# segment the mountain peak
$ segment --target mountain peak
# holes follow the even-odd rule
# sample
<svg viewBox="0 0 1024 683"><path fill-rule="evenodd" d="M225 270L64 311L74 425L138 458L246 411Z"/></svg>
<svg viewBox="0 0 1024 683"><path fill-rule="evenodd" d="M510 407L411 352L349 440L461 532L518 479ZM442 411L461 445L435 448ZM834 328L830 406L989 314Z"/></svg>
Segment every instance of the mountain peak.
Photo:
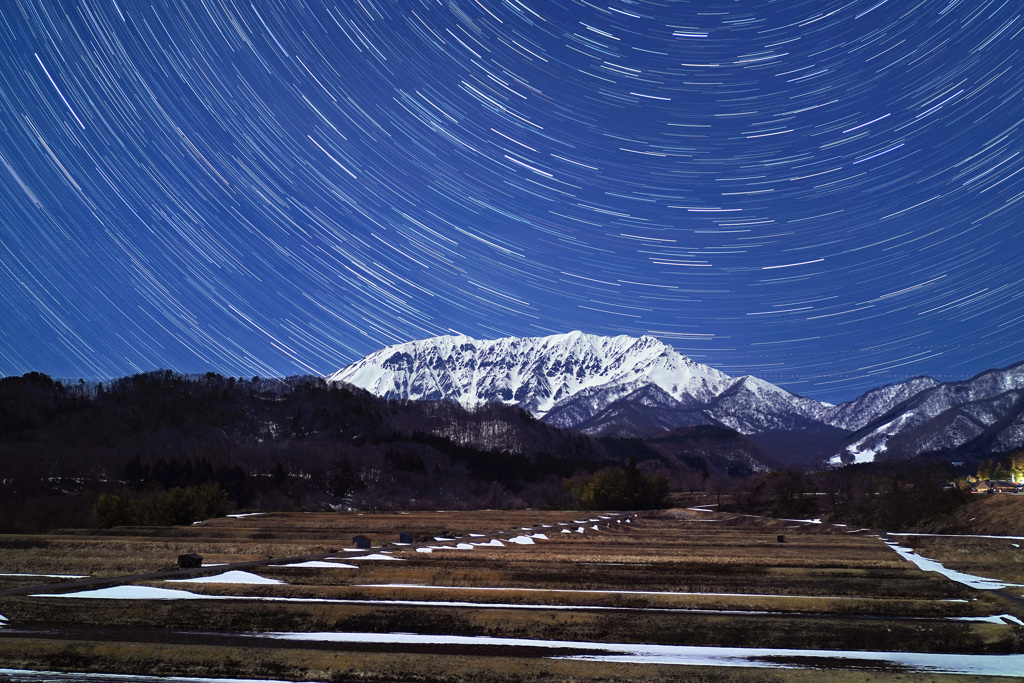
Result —
<svg viewBox="0 0 1024 683"><path fill-rule="evenodd" d="M386 398L422 400L452 400L469 407L493 401L516 405L541 418L570 402L585 399L590 405L586 412L590 415L643 387L655 385L675 400L688 404L705 402L727 390L735 381L728 375L690 359L652 336L599 336L576 330L567 333L536 337L478 340L462 335L437 337L387 347L331 375L328 380L354 384ZM789 393L758 379L751 390L755 393Z"/></svg>

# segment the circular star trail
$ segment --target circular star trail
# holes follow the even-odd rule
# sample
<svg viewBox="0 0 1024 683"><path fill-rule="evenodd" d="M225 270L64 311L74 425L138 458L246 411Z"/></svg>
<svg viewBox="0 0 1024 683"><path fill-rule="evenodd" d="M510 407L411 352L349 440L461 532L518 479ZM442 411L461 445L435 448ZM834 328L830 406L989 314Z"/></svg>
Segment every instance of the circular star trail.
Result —
<svg viewBox="0 0 1024 683"><path fill-rule="evenodd" d="M730 374L751 373L817 399L841 401L872 387L920 374L953 380L1024 359L1020 219L1024 189L1024 20L1016 3L1000 0L576 1L503 0L193 1L11 0L0 13L4 64L0 82L0 375L39 370L58 377L110 377L158 368L248 376L329 373L383 345L454 332L484 338L545 335L578 329L597 334L650 334Z"/></svg>

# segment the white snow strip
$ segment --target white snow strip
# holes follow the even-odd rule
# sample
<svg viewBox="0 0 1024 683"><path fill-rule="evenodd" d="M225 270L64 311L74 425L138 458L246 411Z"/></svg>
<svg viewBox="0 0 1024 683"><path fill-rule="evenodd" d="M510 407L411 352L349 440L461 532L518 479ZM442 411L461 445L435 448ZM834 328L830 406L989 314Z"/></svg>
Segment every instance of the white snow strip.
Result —
<svg viewBox="0 0 1024 683"><path fill-rule="evenodd" d="M507 591L603 595L671 596L747 597L764 598L851 600L858 600L863 599L855 596L761 594L658 591L578 589L502 587L468 586L452 586L421 584L387 583L385 584L358 584L353 586L359 588L403 588L453 591L457 590L466 591Z"/></svg>
<svg viewBox="0 0 1024 683"><path fill-rule="evenodd" d="M997 590L1012 586L1019 586L1023 584L1010 583L963 573L945 567L940 563L914 553L911 549L900 546L890 541L885 542L897 553L923 570L937 572L950 579L976 589L985 590Z"/></svg>
<svg viewBox="0 0 1024 683"><path fill-rule="evenodd" d="M979 538L1003 540L1024 540L1024 536L979 535L957 534L942 534L924 533L902 532L888 532L887 536L912 536L933 537L956 538Z"/></svg>
<svg viewBox="0 0 1024 683"><path fill-rule="evenodd" d="M507 540L511 543L523 545L531 545L536 543L531 537L522 535L520 536L516 536Z"/></svg>
<svg viewBox="0 0 1024 683"><path fill-rule="evenodd" d="M67 598L107 599L130 600L177 600L200 599L224 599L223 597L204 595L182 590L145 586L125 585L99 589L60 594L37 594L30 597Z"/></svg>
<svg viewBox="0 0 1024 683"><path fill-rule="evenodd" d="M1011 624L1024 625L1020 619L1012 615L1006 614L1001 615L979 616L947 617L947 620L956 621L966 621L992 623L999 625Z"/></svg>
<svg viewBox="0 0 1024 683"><path fill-rule="evenodd" d="M518 603L481 603L464 601L414 600L386 599L345 599L266 596L217 596L237 600L252 601L333 604L384 605L404 606L449 607L464 609L497 609L571 611L633 611L716 614L729 615L767 615L768 611L687 608L656 608L591 605L526 604Z"/></svg>
<svg viewBox="0 0 1024 683"><path fill-rule="evenodd" d="M312 561L308 561L282 565L272 565L270 566L295 568L326 568L349 569L357 569L359 566L344 563L313 560Z"/></svg>
<svg viewBox="0 0 1024 683"><path fill-rule="evenodd" d="M432 553L433 549L429 547L420 547L415 550L420 553Z"/></svg>
<svg viewBox="0 0 1024 683"><path fill-rule="evenodd" d="M82 579L90 577L87 575L50 574L23 573L0 573L0 576L13 577L47 578L76 579Z"/></svg>
<svg viewBox="0 0 1024 683"><path fill-rule="evenodd" d="M286 582L275 579L266 578L249 572L233 570L218 575L197 577L186 579L169 580L166 582L212 583L249 584L255 585L274 584L282 584Z"/></svg>
<svg viewBox="0 0 1024 683"><path fill-rule="evenodd" d="M76 683L83 681L95 681L99 682L112 681L119 683L289 683L287 680L271 679L206 678L206 677L153 676L138 674L122 674L43 671L12 669L0 669L0 674L4 679L17 683L62 683L66 681Z"/></svg>
<svg viewBox="0 0 1024 683"><path fill-rule="evenodd" d="M373 554L357 557L349 557L345 559L352 561L363 560L376 560L399 561L406 561L403 559L380 553L375 553Z"/></svg>
<svg viewBox="0 0 1024 683"><path fill-rule="evenodd" d="M431 635L396 633L291 633L279 632L251 635L293 641L434 645L466 645L524 647L582 650L595 653L555 657L561 659L659 664L778 668L812 668L811 664L798 664L786 658L815 659L844 659L861 669L864 662L877 662L880 668L898 665L918 672L997 676L1017 676L1024 668L1024 655L959 655L947 654L855 651L683 646L605 643L473 636ZM783 661L773 661L766 658L779 658Z"/></svg>
<svg viewBox="0 0 1024 683"><path fill-rule="evenodd" d="M535 533L531 535L531 538L543 540L549 540L547 535L543 533Z"/></svg>
<svg viewBox="0 0 1024 683"><path fill-rule="evenodd" d="M251 513L246 513L230 514L225 516L231 518L243 518L262 515L266 513L258 512L253 512Z"/></svg>
<svg viewBox="0 0 1024 683"><path fill-rule="evenodd" d="M488 542L484 542L474 543L471 545L478 547L505 547L504 543L497 539L493 539Z"/></svg>

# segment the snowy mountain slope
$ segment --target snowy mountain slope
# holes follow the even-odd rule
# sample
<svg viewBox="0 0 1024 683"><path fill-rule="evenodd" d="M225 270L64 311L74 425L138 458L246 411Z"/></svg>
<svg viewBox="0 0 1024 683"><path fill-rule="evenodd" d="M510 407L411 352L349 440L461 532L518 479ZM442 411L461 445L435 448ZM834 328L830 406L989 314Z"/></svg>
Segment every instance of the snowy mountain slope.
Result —
<svg viewBox="0 0 1024 683"><path fill-rule="evenodd" d="M1003 422L1010 421L1005 434L988 434L994 443L1003 444L1003 450L1021 447L1024 443L1013 425L1013 416L1021 409L1017 402L1024 389L1024 362L1004 369L986 371L968 380L946 383L935 383L916 392L852 434L830 460L831 464L872 461L880 455L903 457L931 451L954 450L982 437ZM919 381L922 387L935 380L918 378L905 384Z"/></svg>
<svg viewBox="0 0 1024 683"><path fill-rule="evenodd" d="M651 337L601 337L573 331L567 334L533 338L509 338L487 341L445 336L393 346L376 352L328 377L328 381L341 381L359 386L383 397L422 400L454 400L467 407L494 401L517 405L541 418L557 406L575 397L589 397L595 411L645 385L656 385L675 399L705 401L723 391L732 380L725 374L691 360Z"/></svg>
<svg viewBox="0 0 1024 683"><path fill-rule="evenodd" d="M938 386L939 382L929 377L921 376L898 383L888 385L869 390L856 399L836 406L829 420L833 426L852 431L860 430L869 422L888 412L901 403L921 392Z"/></svg>
<svg viewBox="0 0 1024 683"><path fill-rule="evenodd" d="M703 410L703 403L691 400L676 400L657 385L645 385L607 404L597 412L593 411L594 401L588 396L565 402L553 410L544 419L555 426L572 428L594 436L643 437L670 431L686 426L708 425L723 426Z"/></svg>
<svg viewBox="0 0 1024 683"><path fill-rule="evenodd" d="M726 427L746 435L763 435L772 452L784 462L823 458L834 464L869 461L879 456L907 457L922 452L989 445L1011 448L1024 446L1024 422L1012 397L996 400L1001 395L1024 389L1024 364L986 372L962 382L941 383L924 376L871 390L852 401L834 406L796 395L751 375L735 378L690 359L653 337L603 337L577 332L545 337L478 340L463 336L444 336L387 347L331 375L327 380L350 383L389 399L455 401L467 407L493 402L514 405L557 427L578 429L592 435L651 436L685 426L708 425Z"/></svg>

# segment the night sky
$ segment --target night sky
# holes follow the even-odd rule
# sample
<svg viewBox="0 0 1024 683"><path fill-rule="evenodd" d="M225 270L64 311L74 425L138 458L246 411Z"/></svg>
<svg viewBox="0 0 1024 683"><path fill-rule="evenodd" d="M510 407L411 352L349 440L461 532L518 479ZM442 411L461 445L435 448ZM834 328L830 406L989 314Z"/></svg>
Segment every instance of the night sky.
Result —
<svg viewBox="0 0 1024 683"><path fill-rule="evenodd" d="M571 332L656 336L686 355L733 375L751 373L801 394L837 403L870 388L924 373L948 381L1024 359L1024 201L1024 18L1017 0L601 0L330 0L4 0L0 15L0 376L38 371L62 378L107 378L160 368L248 377L330 373L385 345L455 332L483 339Z"/></svg>

